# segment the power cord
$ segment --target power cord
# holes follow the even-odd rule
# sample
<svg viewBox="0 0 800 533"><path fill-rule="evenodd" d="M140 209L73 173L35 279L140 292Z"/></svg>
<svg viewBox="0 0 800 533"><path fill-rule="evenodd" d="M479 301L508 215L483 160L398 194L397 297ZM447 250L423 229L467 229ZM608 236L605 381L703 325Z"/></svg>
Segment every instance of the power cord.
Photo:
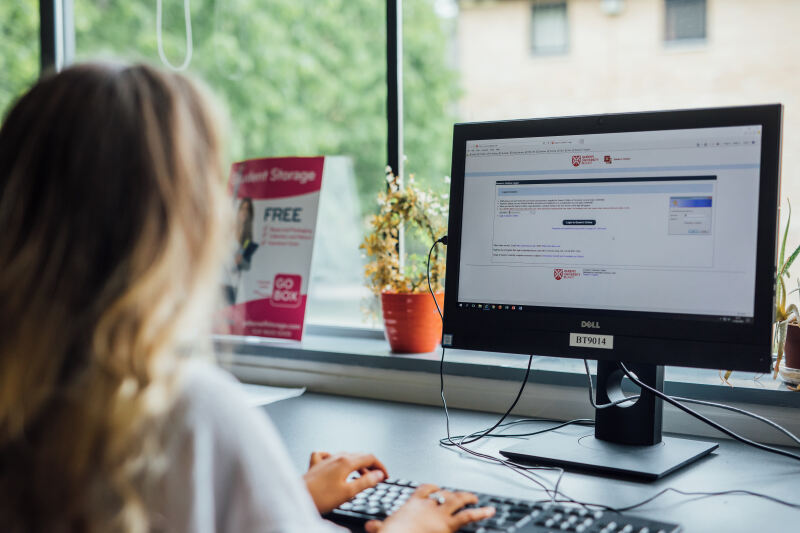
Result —
<svg viewBox="0 0 800 533"><path fill-rule="evenodd" d="M591 374L588 365L588 361L585 359L583 360L589 387L589 399L592 406L596 409L604 409L620 405L626 403L634 403L639 399L639 395L627 397L623 399L600 405L596 404L595 399L595 393L591 378Z"/></svg>
<svg viewBox="0 0 800 533"><path fill-rule="evenodd" d="M587 508L597 508L620 513L641 507L670 492L686 496L693 496L702 498L730 495L746 495L760 498L792 508L800 509L800 505L771 496L747 490L734 490L711 492L685 491L672 487L668 487L637 503L615 508L602 504L582 502L568 496L558 489L566 472L561 468L522 465L512 461L475 451L463 445L486 437L501 438L526 437L553 431L572 424L588 425L595 424L592 419L573 419L544 429L526 433L509 434L492 432L499 428L505 428L526 423L548 421L548 420L526 418L508 422L503 422L516 405L521 396L528 379L533 356L530 356L524 379L512 405L494 425L486 429L463 435L453 436L450 431L450 421L444 388L444 361L446 349L443 345L439 368L440 380L440 394L445 415L447 436L439 441L440 445L447 447L455 447L472 456L503 466L533 482L543 489L553 503L572 503ZM763 450L800 460L800 456L746 439L721 425L680 404L680 401L705 405L730 410L759 420L777 429L800 444L800 439L781 426L759 415L738 408L717 403L678 397L671 397L643 383L620 362L620 367L629 379L641 388L647 390L671 404L739 441ZM638 400L638 396L633 396L605 404L598 405L594 400L594 390L588 365L588 360L583 360L588 380L591 405L597 409L602 409ZM428 288L443 324L443 314L433 292L430 280L430 262L433 251L438 243L447 244L447 235L433 242L428 254L427 273ZM558 476L552 490L530 474L537 470L557 471Z"/></svg>
<svg viewBox="0 0 800 533"><path fill-rule="evenodd" d="M721 432L738 441L761 450L791 458L791 459L800 460L800 455L789 452L751 440L738 434L722 425L681 404L680 402L666 394L644 383L630 371L626 367L623 362L618 362L620 368L630 380L641 388L654 394L663 400ZM788 431L772 422L773 427L777 427L788 434ZM763 420L763 417L750 413L756 418Z"/></svg>
<svg viewBox="0 0 800 533"><path fill-rule="evenodd" d="M800 444L800 438L778 424L758 414L739 408L719 403L683 397L669 396L673 399L679 402L698 404L731 411L760 421L778 430L798 444ZM595 409L601 409L628 402L637 400L640 395L631 396L627 398L606 404L602 405L597 405L594 401L594 388L591 379L591 374L588 365L588 361L584 359L584 364L589 388L590 402Z"/></svg>
<svg viewBox="0 0 800 533"><path fill-rule="evenodd" d="M505 466L541 487L550 497L550 501L556 503L573 503L586 507L590 506L611 510L608 506L585 504L567 496L559 490L560 483L565 473L564 469L556 467L528 466L517 464L509 460L482 453L468 448L464 445L492 435L492 431L501 426L506 418L516 405L521 396L528 378L532 362L533 354L529 359L524 379L513 403L500 419L491 427L483 431L477 432L478 436L470 435L458 436L459 442L454 441L450 429L450 418L444 390L444 361L446 349L443 345L439 368L440 382L440 394L445 415L447 437L440 440L440 445L448 447L454 447L468 454L493 463ZM427 266L427 279L429 291L434 302L443 325L444 324L442 311L435 297L430 280L430 262L433 251L438 243L447 244L447 235L434 242L429 250ZM554 471L559 473L553 489L548 488L545 484L531 475L536 470ZM558 499L559 493L565 499ZM518 422L512 422L505 425L511 425Z"/></svg>

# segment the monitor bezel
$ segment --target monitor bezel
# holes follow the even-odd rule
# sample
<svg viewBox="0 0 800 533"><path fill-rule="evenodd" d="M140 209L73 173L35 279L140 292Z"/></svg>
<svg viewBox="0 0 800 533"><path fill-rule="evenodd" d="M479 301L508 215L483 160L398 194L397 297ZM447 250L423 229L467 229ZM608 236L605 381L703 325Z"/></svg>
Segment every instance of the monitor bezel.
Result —
<svg viewBox="0 0 800 533"><path fill-rule="evenodd" d="M776 265L780 183L780 145L783 107L779 104L768 105L647 112L468 123L454 125L445 294L454 296L444 298L444 346L470 350L626 361L650 364L766 372L771 366L772 324ZM762 137L759 190L754 321L750 324L721 323L687 317L666 317L659 313L544 307L528 308L522 313L506 310L483 312L458 307L459 268L466 147L467 141L492 139L539 137L740 126L762 125ZM569 333L588 333L614 336L614 350L569 347ZM583 321L600 322L601 328L586 329L580 326Z"/></svg>

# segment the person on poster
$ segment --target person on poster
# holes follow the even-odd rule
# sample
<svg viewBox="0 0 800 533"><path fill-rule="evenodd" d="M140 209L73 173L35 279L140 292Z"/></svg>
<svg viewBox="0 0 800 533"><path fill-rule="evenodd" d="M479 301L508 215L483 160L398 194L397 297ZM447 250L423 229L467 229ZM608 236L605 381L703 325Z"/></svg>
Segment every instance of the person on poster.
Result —
<svg viewBox="0 0 800 533"><path fill-rule="evenodd" d="M229 305L235 305L242 273L250 270L252 258L259 246L253 239L254 206L251 198L246 197L241 199L237 212L236 227L237 242L235 243L232 261L227 271L226 282L224 286L224 292L226 300Z"/></svg>

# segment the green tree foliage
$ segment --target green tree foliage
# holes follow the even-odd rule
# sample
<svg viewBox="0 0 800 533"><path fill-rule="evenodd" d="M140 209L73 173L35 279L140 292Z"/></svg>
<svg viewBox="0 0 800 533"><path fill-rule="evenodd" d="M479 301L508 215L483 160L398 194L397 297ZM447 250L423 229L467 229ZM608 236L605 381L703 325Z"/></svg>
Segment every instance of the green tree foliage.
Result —
<svg viewBox="0 0 800 533"><path fill-rule="evenodd" d="M374 211L376 193L385 186L383 169L386 161L386 119L385 2L376 0L195 0L191 2L194 51L190 71L205 81L224 103L231 117L228 138L231 160L274 155L352 155L363 209L368 212ZM457 94L455 73L446 64L449 33L433 12L432 0L405 0L405 45L406 151L411 168L423 180L433 177L438 184L449 171L452 107ZM80 59L107 57L158 62L155 0L75 0L76 48ZM182 0L164 0L163 31L165 54L173 65L181 65L186 51Z"/></svg>
<svg viewBox="0 0 800 533"><path fill-rule="evenodd" d="M456 109L457 101L461 94L457 84L458 78L455 65L455 19L441 19L434 13L431 0L404 0L404 44L403 86L404 90L404 147L407 158L405 165L406 174L414 173L419 186L431 188L439 193L449 191L449 186L442 177L450 174L453 126L457 116Z"/></svg>
<svg viewBox="0 0 800 533"><path fill-rule="evenodd" d="M37 0L14 0L0 2L0 117L4 117L10 104L18 98L35 80L39 72L39 5Z"/></svg>

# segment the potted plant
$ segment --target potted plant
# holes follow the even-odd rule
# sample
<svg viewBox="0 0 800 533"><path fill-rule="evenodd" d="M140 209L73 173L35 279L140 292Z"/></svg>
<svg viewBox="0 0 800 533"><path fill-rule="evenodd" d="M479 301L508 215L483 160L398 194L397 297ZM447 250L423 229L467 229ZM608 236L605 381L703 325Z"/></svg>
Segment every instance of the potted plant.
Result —
<svg viewBox="0 0 800 533"><path fill-rule="evenodd" d="M800 253L800 245L787 257L785 256L788 233L791 219L791 205L787 199L788 209L786 226L780 243L775 291L773 351L776 357L773 369L773 378L777 378L778 372L788 381L800 385L800 339L800 326L797 321L800 317L800 312L795 304L788 302L788 295L800 291L800 285L792 291L787 291L790 278L789 269ZM722 378L724 382L730 385L729 381L732 371L727 369ZM788 360L781 368L785 353Z"/></svg>
<svg viewBox="0 0 800 533"><path fill-rule="evenodd" d="M772 378L776 378L780 369L784 354L788 345L788 353L792 358L791 364L800 366L800 362L793 360L800 355L800 346L795 346L800 340L800 329L797 325L799 314L796 304L788 304L788 297L791 292L795 292L799 289L788 292L787 287L790 277L789 269L800 252L800 245L787 257L785 255L789 226L791 219L791 204L787 200L788 206L787 220L779 251L777 275L776 280L775 313L774 312L775 333L773 337L775 341L775 350L777 354ZM788 360L784 366L790 366Z"/></svg>
<svg viewBox="0 0 800 533"><path fill-rule="evenodd" d="M447 208L446 195L439 195L419 189L415 184L414 177L410 176L405 187L401 186L399 178L388 167L386 172L387 190L378 195L379 212L369 220L370 227L360 248L365 251L368 261L364 268L368 288L380 299L386 335L393 353L420 353L433 351L441 338L442 323L428 289L427 249L446 232ZM436 246L430 260L430 282L440 308L443 302L443 285L445 266L445 254ZM405 253L401 238L404 230L408 240L425 247L423 253Z"/></svg>

